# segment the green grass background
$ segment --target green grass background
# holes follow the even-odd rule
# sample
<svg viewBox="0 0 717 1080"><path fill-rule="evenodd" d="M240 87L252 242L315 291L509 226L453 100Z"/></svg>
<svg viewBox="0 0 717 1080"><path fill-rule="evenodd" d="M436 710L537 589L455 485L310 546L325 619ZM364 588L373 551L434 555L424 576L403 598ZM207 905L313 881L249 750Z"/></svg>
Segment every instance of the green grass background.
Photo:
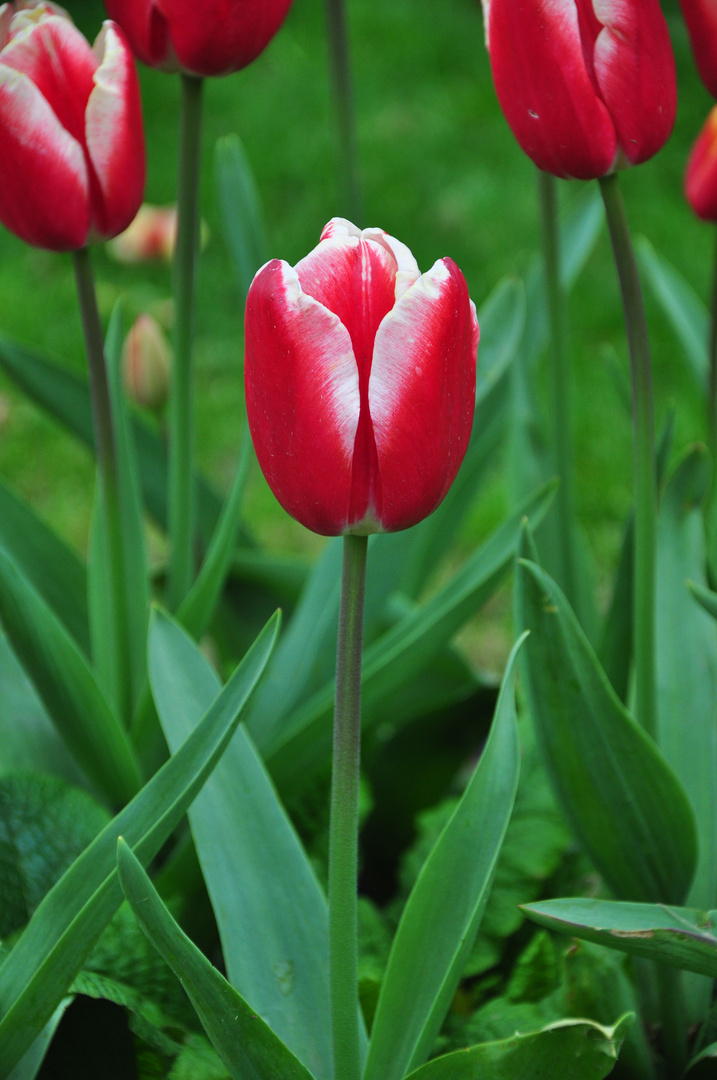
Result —
<svg viewBox="0 0 717 1080"><path fill-rule="evenodd" d="M349 0L348 10L365 207L365 225L379 225L410 245L422 269L448 254L461 266L478 307L503 275L523 273L539 243L534 168L514 142L495 99L484 41L480 5L474 0ZM270 254L294 263L315 245L324 222L346 210L339 201L323 0L295 0L285 25L268 49L248 70L206 83L202 207L211 234L199 270L196 373L198 449L201 465L221 490L228 486L238 445L241 396L242 317L229 260L223 244L212 175L212 152L218 136L239 132L254 168L266 216ZM612 567L631 492L631 432L609 368L612 349L627 371L627 353L607 236L603 234L571 299L570 320L575 392L579 514L603 575ZM665 5L677 61L680 99L675 131L668 145L653 161L622 176L631 225L670 258L701 295L708 296L714 229L696 220L681 196L685 156L712 103L696 74L677 3ZM92 491L92 469L87 453L0 378L0 473L75 545L84 549ZM44 348L77 370L85 368L70 257L29 248L0 228L0 331ZM147 201L164 204L175 199L178 79L142 68L141 72L148 153ZM648 294L655 372L658 425L671 401L677 406L677 448L705 436L704 411L668 325ZM105 318L121 294L130 315L162 304L170 290L169 268L162 265L119 267L99 248L94 252L101 310ZM261 541L277 549L315 551L319 543L283 513L256 472L251 481L245 518ZM494 524L507 505L498 460L494 477L463 535L466 548ZM99 0L65 0L81 29L94 38L104 13ZM561 182L560 198L566 206L581 185Z"/></svg>

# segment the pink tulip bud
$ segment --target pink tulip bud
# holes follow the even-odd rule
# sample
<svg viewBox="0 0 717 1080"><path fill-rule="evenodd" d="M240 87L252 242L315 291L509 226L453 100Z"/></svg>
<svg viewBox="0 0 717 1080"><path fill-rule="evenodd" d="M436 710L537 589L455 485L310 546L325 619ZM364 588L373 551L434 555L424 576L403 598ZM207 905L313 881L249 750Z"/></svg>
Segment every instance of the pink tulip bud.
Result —
<svg viewBox="0 0 717 1080"><path fill-rule="evenodd" d="M684 18L687 26L697 67L703 82L713 97L717 98L717 6L713 0L680 0Z"/></svg>
<svg viewBox="0 0 717 1080"><path fill-rule="evenodd" d="M138 84L132 55L120 29L113 22L106 22L93 48L56 4L27 1L20 5L2 4L0 15L0 221L28 243L54 250L77 250L88 243L113 236L125 229L136 213L141 201L145 176L145 160Z"/></svg>
<svg viewBox="0 0 717 1080"><path fill-rule="evenodd" d="M138 58L148 65L170 71L181 71L201 76L220 76L236 71L248 65L264 50L280 27L290 7L290 0L165 0L104 0L109 15L123 27Z"/></svg>
<svg viewBox="0 0 717 1080"><path fill-rule="evenodd" d="M165 335L156 318L144 312L137 318L125 340L122 358L122 366L124 383L128 396L141 407L156 411L164 407L168 398L171 361L171 352Z"/></svg>
<svg viewBox="0 0 717 1080"><path fill-rule="evenodd" d="M430 514L444 498L458 471L468 445L474 412L478 323L463 275L451 259L442 259L422 276L410 249L378 228L360 230L344 219L334 219L324 228L319 245L293 268L279 259L267 263L256 275L247 298L245 372L248 418L259 462L272 491L285 509L308 528L323 535L362 534L408 528Z"/></svg>
<svg viewBox="0 0 717 1080"><path fill-rule="evenodd" d="M539 168L559 176L592 180L624 166L638 164L653 156L664 145L673 127L676 110L676 74L668 31L658 0L483 0L487 43L498 100L518 143Z"/></svg>
<svg viewBox="0 0 717 1080"><path fill-rule="evenodd" d="M144 203L128 228L112 240L108 245L108 252L120 263L136 263L154 260L171 260L175 246L177 227L177 206L156 206Z"/></svg>
<svg viewBox="0 0 717 1080"><path fill-rule="evenodd" d="M711 111L705 124L695 142L688 161L685 176L685 195L694 212L702 219L717 222L717 105Z"/></svg>

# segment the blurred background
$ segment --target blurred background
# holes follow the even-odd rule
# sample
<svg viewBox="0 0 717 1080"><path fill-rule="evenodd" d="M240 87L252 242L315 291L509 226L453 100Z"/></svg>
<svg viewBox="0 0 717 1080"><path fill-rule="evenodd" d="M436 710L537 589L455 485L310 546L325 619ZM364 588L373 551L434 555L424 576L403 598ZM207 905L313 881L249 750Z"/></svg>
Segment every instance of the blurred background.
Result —
<svg viewBox="0 0 717 1080"><path fill-rule="evenodd" d="M365 220L357 224L379 226L409 245L423 270L447 254L462 268L478 308L503 276L525 274L540 244L535 168L514 141L494 96L478 0L347 0ZM198 449L201 466L220 492L226 490L234 468L241 429L243 320L233 269L224 241L213 175L213 148L220 135L239 133L255 174L266 219L269 254L294 264L314 246L327 219L347 212L340 199L324 4L319 0L295 0L286 23L264 54L244 72L206 82L202 210L210 234L199 269L196 354ZM627 373L627 351L608 237L604 229L569 302L575 397L578 511L598 570L598 585L611 574L631 498L631 425L614 378L615 363ZM679 102L675 132L666 147L650 162L623 175L623 188L634 236L645 235L706 301L711 288L714 228L697 220L681 196L686 155L713 102L697 77L677 0L664 3L677 61ZM89 454L0 377L0 473L76 548L85 549L93 486ZM0 228L0 333L42 348L77 371L85 366L70 257L29 248ZM705 410L673 333L646 286L654 361L658 430L671 404L676 407L676 449L706 436ZM147 201L164 205L175 200L178 79L141 67L148 159ZM101 311L106 319L119 296L124 296L127 321L145 309L166 316L171 274L168 264L118 265L99 247L94 253ZM275 550L311 554L323 543L287 517L273 499L257 469L252 474L246 504L245 525L261 543ZM498 455L491 476L461 537L467 551L499 521L510 501ZM101 0L64 0L79 27L93 40L104 16ZM561 207L568 208L583 184L560 182ZM498 660L486 643L482 664Z"/></svg>

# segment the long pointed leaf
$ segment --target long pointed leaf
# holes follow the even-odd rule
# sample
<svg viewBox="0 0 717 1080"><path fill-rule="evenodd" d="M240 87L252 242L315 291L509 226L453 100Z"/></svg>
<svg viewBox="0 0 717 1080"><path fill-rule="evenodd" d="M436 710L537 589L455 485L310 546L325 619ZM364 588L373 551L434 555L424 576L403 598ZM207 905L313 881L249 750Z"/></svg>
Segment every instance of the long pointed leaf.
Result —
<svg viewBox="0 0 717 1080"><path fill-rule="evenodd" d="M249 161L242 143L238 136L232 134L218 140L215 151L215 183L224 225L224 235L236 272L242 309L254 275L267 259L267 246L260 199Z"/></svg>
<svg viewBox="0 0 717 1080"><path fill-rule="evenodd" d="M636 252L643 272L683 348L691 372L700 389L706 388L708 365L708 340L709 314L704 303L680 274L662 255L658 254L646 238L640 237L636 242Z"/></svg>
<svg viewBox="0 0 717 1080"><path fill-rule="evenodd" d="M364 1080L398 1080L427 1058L454 994L481 920L515 798L519 771L519 750L514 691L516 659L522 638L511 652L498 702L491 734L473 776L453 814L426 861L406 905L392 947L375 1014Z"/></svg>
<svg viewBox="0 0 717 1080"><path fill-rule="evenodd" d="M159 770L126 808L117 815L73 864L43 900L0 969L0 1075L5 1075L20 1059L52 1015L93 946L121 902L121 892L116 873L116 842L121 834L144 863L149 862L169 836L215 766L239 722L241 712L264 669L277 635L278 616L273 616L203 719L178 752Z"/></svg>
<svg viewBox="0 0 717 1080"><path fill-rule="evenodd" d="M140 927L180 980L196 1011L208 1036L234 1080L312 1080L312 1075L294 1056L265 1022L227 981L183 932L167 910L140 863L125 842L120 838L117 851L120 882Z"/></svg>

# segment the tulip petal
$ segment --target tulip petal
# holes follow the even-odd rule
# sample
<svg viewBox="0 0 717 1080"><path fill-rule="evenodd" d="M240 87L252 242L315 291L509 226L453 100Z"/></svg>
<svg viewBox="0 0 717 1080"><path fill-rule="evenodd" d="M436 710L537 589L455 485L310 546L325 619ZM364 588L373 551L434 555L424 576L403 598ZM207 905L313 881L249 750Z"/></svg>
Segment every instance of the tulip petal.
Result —
<svg viewBox="0 0 717 1080"><path fill-rule="evenodd" d="M142 201L145 179L145 152L138 81L131 52L123 34L116 25L108 21L104 25L95 45L95 49L101 61L94 75L94 86L86 109L86 146L99 190L93 194L93 228L101 238L110 238L124 230L134 217Z"/></svg>
<svg viewBox="0 0 717 1080"><path fill-rule="evenodd" d="M245 369L247 413L258 460L268 483L283 508L308 528L323 535L339 535L346 530L349 511L353 451L360 409L358 373L349 335L337 316L302 291L297 272L285 263L274 260L260 269L249 291L245 318L246 338Z"/></svg>
<svg viewBox="0 0 717 1080"><path fill-rule="evenodd" d="M28 77L0 63L0 159L3 163L3 186L0 201L0 220L26 242L58 251L77 249L85 245L89 226L89 183L83 147L63 128L51 107ZM48 198L48 190L52 190L52 198Z"/></svg>
<svg viewBox="0 0 717 1080"><path fill-rule="evenodd" d="M667 26L658 0L593 0L595 14L604 27L595 42L594 57L595 77L603 99L614 121L620 146L630 164L639 164L652 156L664 145L673 128L676 111L676 76L674 59Z"/></svg>
<svg viewBox="0 0 717 1080"><path fill-rule="evenodd" d="M607 174L613 167L617 151L615 128L607 109L596 93L585 58L575 0L484 0L487 38L496 93L506 118L519 144L539 167L558 176L591 179Z"/></svg>
<svg viewBox="0 0 717 1080"><path fill-rule="evenodd" d="M700 218L710 221L717 221L717 106L714 106L692 149L687 165L685 177L685 194L693 210Z"/></svg>
<svg viewBox="0 0 717 1080"><path fill-rule="evenodd" d="M166 20L154 0L105 0L105 7L109 16L122 27L128 38L137 57L145 64L170 70L176 70L177 66L170 54L169 27Z"/></svg>
<svg viewBox="0 0 717 1080"><path fill-rule="evenodd" d="M703 82L713 97L717 98L717 7L712 0L680 0L683 13L691 41L696 63Z"/></svg>
<svg viewBox="0 0 717 1080"><path fill-rule="evenodd" d="M471 433L475 395L476 359L479 331L474 309L463 274L449 258L439 261L408 290L385 319L377 332L369 388L369 403L377 451L382 493L381 526L388 531L406 528L432 512L445 496L462 462Z"/></svg>
<svg viewBox="0 0 717 1080"><path fill-rule="evenodd" d="M180 63L187 71L206 76L221 75L244 68L261 53L278 30L288 11L292 0L201 0L156 0L157 5L169 23L171 40Z"/></svg>

